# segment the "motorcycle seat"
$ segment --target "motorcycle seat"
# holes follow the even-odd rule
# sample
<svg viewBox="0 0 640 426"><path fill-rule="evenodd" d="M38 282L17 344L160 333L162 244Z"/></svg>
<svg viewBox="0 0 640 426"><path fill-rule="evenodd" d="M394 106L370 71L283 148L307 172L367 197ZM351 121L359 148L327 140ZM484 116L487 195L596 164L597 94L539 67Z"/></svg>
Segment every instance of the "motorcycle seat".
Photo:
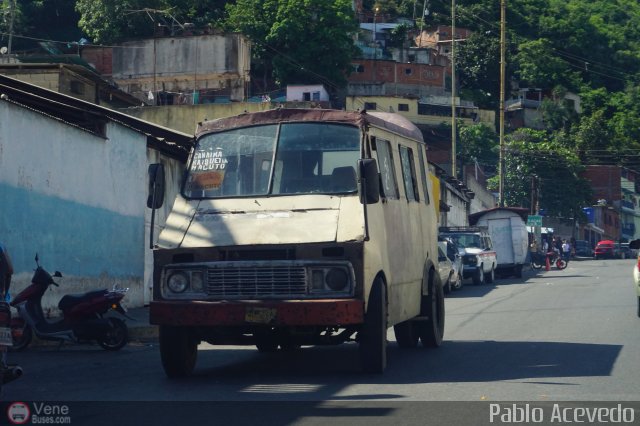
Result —
<svg viewBox="0 0 640 426"><path fill-rule="evenodd" d="M81 294L72 294L66 295L62 297L58 304L58 308L63 311L67 310L72 307L82 302L91 300L91 299L103 296L108 290L104 289L89 292Z"/></svg>

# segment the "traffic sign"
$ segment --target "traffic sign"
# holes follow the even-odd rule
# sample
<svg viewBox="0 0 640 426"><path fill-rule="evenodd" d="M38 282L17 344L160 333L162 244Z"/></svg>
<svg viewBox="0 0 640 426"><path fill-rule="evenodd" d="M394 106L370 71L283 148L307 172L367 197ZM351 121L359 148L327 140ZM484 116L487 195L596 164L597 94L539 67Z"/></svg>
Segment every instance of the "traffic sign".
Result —
<svg viewBox="0 0 640 426"><path fill-rule="evenodd" d="M530 215L528 216L527 225L530 226L542 226L542 216L538 215Z"/></svg>

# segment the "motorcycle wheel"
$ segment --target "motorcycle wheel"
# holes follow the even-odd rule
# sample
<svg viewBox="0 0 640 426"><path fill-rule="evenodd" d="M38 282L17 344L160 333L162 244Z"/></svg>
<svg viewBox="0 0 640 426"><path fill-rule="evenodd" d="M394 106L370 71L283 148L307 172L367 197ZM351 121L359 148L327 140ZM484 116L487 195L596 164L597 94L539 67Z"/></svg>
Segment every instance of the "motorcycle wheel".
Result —
<svg viewBox="0 0 640 426"><path fill-rule="evenodd" d="M563 259L558 259L556 262L556 267L560 270L562 270L566 268L567 266L567 262Z"/></svg>
<svg viewBox="0 0 640 426"><path fill-rule="evenodd" d="M542 268L542 264L541 264L536 261L532 261L531 263L531 267L534 269L540 269Z"/></svg>
<svg viewBox="0 0 640 426"><path fill-rule="evenodd" d="M124 321L123 321L118 318L108 318L109 323L111 326L110 330L98 340L99 345L106 350L113 351L119 350L127 344L128 340L128 329Z"/></svg>
<svg viewBox="0 0 640 426"><path fill-rule="evenodd" d="M9 348L12 351L21 351L25 349L31 342L33 337L33 332L31 327L25 322L19 323L12 323L11 327L13 346Z"/></svg>

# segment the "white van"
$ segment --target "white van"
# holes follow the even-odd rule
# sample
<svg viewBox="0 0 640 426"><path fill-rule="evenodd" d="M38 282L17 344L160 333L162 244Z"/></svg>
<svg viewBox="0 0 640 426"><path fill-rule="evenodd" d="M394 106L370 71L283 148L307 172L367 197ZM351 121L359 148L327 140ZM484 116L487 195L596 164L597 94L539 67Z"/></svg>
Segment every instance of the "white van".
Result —
<svg viewBox="0 0 640 426"><path fill-rule="evenodd" d="M335 344L355 339L359 343L361 364L366 372L382 372L386 365L387 328L393 326L400 347L415 347L420 339L424 346L440 346L444 330L444 303L442 287L437 270L437 219L428 176L426 151L420 131L406 119L396 114L312 109L277 109L204 122L199 126L182 187L154 249L153 300L150 307L151 323L160 325L160 349L163 366L168 377L188 376L195 366L198 342L206 341L212 344L252 344L264 352L310 345ZM151 165L149 207L156 209L162 205L164 192L163 165Z"/></svg>

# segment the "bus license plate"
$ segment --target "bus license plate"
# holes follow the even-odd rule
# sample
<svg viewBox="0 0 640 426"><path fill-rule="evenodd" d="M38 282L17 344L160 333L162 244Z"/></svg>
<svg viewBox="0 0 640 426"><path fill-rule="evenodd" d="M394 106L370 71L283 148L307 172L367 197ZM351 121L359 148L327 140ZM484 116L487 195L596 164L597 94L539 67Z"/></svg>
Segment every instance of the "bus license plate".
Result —
<svg viewBox="0 0 640 426"><path fill-rule="evenodd" d="M249 323L268 324L272 322L276 317L277 313L277 309L273 308L251 307L246 308L245 315L245 321Z"/></svg>
<svg viewBox="0 0 640 426"><path fill-rule="evenodd" d="M0 327L0 345L5 346L13 346L12 336L11 329L7 327Z"/></svg>

